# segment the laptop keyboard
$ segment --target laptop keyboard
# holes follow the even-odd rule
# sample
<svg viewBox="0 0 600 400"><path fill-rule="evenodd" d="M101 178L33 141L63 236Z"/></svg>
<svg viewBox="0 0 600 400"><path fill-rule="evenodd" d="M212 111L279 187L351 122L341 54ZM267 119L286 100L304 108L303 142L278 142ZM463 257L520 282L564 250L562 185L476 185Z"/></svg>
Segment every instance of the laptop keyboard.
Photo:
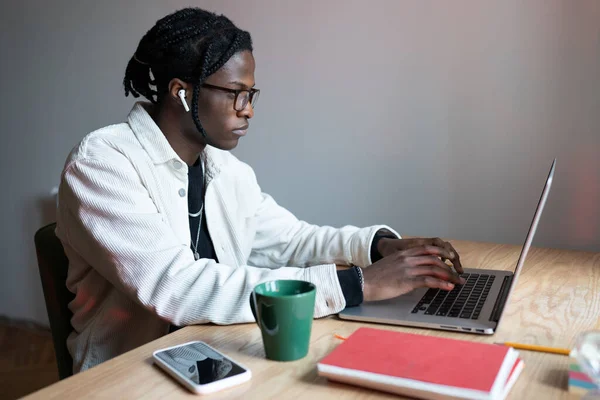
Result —
<svg viewBox="0 0 600 400"><path fill-rule="evenodd" d="M450 291L435 289L429 289L421 299L411 313L417 313L423 310L425 315L430 315L452 317L456 317L468 319L478 319L481 311L494 281L495 275L479 274L464 274L460 276L466 279L465 285L455 285L454 289Z"/></svg>

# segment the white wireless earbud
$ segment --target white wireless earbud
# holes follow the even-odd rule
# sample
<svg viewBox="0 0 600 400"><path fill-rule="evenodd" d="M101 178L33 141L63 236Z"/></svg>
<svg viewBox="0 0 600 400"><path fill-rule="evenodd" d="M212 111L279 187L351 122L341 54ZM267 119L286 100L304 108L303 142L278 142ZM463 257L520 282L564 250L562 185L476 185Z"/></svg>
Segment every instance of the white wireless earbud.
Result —
<svg viewBox="0 0 600 400"><path fill-rule="evenodd" d="M183 88L178 91L178 95L180 99L182 102L184 108L188 113L190 110L185 97L186 93L186 92Z"/></svg>

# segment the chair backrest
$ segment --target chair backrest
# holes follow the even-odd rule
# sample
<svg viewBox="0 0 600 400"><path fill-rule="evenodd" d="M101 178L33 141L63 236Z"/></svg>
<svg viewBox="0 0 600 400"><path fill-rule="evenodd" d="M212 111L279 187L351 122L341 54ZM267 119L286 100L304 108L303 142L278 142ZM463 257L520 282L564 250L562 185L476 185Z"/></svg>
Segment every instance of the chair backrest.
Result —
<svg viewBox="0 0 600 400"><path fill-rule="evenodd" d="M36 233L34 239L42 285L53 339L60 380L72 375L72 359L66 344L67 338L72 330L71 321L72 314L68 306L69 302L74 298L74 294L69 291L66 286L67 273L69 264L62 245L55 233L56 224L52 223L39 229Z"/></svg>

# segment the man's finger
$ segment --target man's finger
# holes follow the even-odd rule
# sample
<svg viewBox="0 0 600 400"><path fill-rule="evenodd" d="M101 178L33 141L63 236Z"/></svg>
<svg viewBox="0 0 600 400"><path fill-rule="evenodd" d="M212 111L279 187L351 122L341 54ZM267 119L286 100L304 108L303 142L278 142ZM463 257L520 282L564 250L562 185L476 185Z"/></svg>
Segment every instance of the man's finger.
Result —
<svg viewBox="0 0 600 400"><path fill-rule="evenodd" d="M431 276L420 276L413 279L413 287L416 288L426 287L431 288L436 288L444 290L451 290L454 288L454 284L450 282L444 281Z"/></svg>
<svg viewBox="0 0 600 400"><path fill-rule="evenodd" d="M429 245L422 245L424 246L419 246L411 248L407 250L400 252L400 255L405 256L416 256L431 255L442 258L446 258L450 259L450 252L441 246Z"/></svg>
<svg viewBox="0 0 600 400"><path fill-rule="evenodd" d="M423 265L435 265L448 271L454 273L450 265L445 263L438 257L431 255L425 255L423 256L415 256L410 259L410 265L418 266Z"/></svg>
<svg viewBox="0 0 600 400"><path fill-rule="evenodd" d="M433 238L431 243L435 246L444 248L452 256L448 258L452 263L457 272L460 274L464 273L464 271L460 259L458 252L454 248L451 243L443 241L439 238Z"/></svg>
<svg viewBox="0 0 600 400"><path fill-rule="evenodd" d="M448 266L443 267L438 265L430 264L425 264L410 268L410 274L414 276L433 276L437 278L457 284L463 284L465 283L464 279L455 274Z"/></svg>
<svg viewBox="0 0 600 400"><path fill-rule="evenodd" d="M457 272L460 274L464 273L464 268L463 270L462 264L460 260L460 256L459 254L449 242L446 242L449 249L451 253L455 254L455 258L451 260Z"/></svg>

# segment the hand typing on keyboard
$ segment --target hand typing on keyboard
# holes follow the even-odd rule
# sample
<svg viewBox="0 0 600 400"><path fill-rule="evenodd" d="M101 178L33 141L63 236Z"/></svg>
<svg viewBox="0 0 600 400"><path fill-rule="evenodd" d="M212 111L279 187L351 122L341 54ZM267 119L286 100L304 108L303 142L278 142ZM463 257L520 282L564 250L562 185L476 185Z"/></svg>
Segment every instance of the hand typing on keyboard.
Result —
<svg viewBox="0 0 600 400"><path fill-rule="evenodd" d="M381 239L378 245L378 249L383 258L363 270L364 284L364 301L386 300L409 292L417 288L426 287L448 291L453 289L455 284L464 284L465 280L457 274L463 272L458 254L451 244L435 237L435 239ZM456 271L449 265L444 262L450 260Z"/></svg>
<svg viewBox="0 0 600 400"><path fill-rule="evenodd" d="M463 270L458 252L454 248L450 242L446 242L439 238L421 238L407 239L385 238L378 241L377 249L382 257L413 248L425 246L433 246L445 249L448 253L448 257L442 257L442 261L450 261L454 267L455 271L459 274L463 274Z"/></svg>

